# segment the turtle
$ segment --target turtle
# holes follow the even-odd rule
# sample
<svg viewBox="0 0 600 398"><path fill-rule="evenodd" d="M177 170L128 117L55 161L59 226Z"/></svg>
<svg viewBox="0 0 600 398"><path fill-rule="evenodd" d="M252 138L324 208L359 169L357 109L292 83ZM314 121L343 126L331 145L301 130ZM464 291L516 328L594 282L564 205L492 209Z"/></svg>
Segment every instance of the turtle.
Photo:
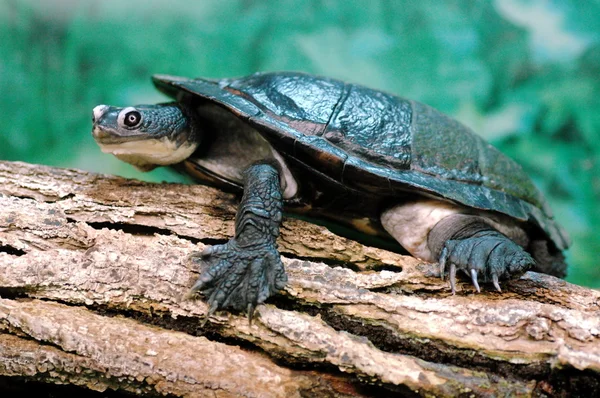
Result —
<svg viewBox="0 0 600 398"><path fill-rule="evenodd" d="M264 72L236 78L211 79L158 75L151 77L156 88L174 100L166 103L121 107L98 105L93 110L93 136L103 152L109 153L145 172L159 166L173 166L201 182L243 195L236 213L234 236L224 244L210 246L192 256L203 269L190 292L203 294L209 307L208 316L220 309L246 310L251 321L255 307L285 287L288 279L276 247L283 211L355 229L361 233L394 240L412 256L438 264L441 277L448 275L453 295L456 290L456 277L458 270L470 277L477 292L481 292L479 282L489 283L501 293L500 281L517 278L529 269L563 278L567 267L563 252L570 245L567 234L557 223L544 197L517 163L506 156L462 124L428 105L364 86L299 72Z"/></svg>

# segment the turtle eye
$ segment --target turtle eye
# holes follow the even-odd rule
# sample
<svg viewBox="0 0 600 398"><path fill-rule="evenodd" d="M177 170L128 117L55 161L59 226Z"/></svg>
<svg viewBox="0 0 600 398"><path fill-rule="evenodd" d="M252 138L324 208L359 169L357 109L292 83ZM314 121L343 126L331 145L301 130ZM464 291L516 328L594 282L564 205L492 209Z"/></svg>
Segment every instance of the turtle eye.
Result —
<svg viewBox="0 0 600 398"><path fill-rule="evenodd" d="M134 110L127 113L125 115L123 119L123 123L128 127L134 127L138 125L140 123L141 119L141 114L137 111Z"/></svg>

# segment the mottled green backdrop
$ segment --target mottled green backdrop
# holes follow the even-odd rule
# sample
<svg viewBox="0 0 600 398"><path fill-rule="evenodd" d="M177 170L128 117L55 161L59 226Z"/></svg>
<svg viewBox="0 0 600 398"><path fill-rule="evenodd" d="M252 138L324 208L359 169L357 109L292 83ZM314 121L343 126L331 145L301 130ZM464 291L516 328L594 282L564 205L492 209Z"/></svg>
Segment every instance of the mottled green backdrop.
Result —
<svg viewBox="0 0 600 398"><path fill-rule="evenodd" d="M89 134L92 107L101 103L127 105L165 100L153 88L148 77L153 73L214 77L245 75L256 71L297 70L331 76L375 87L428 103L466 123L512 157L519 161L549 198L558 219L570 233L574 243L567 256L571 265L569 281L600 288L599 258L600 196L600 5L599 0L531 1L522 0L402 1L398 0L332 1L251 0L153 1L0 0L0 158L91 170L157 180L178 178L164 169L142 176L127 165L99 152Z"/></svg>

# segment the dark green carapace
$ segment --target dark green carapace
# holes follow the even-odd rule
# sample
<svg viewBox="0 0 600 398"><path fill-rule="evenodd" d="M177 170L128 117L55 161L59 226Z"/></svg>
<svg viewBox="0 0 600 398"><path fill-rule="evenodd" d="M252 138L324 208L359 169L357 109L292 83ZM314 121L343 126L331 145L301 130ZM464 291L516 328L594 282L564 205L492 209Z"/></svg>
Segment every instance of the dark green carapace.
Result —
<svg viewBox="0 0 600 398"><path fill-rule="evenodd" d="M568 238L555 221L543 197L517 164L510 160L463 125L424 104L338 80L297 73L261 73L242 78L217 80L191 79L159 75L153 77L156 87L174 99L173 103L120 108L102 105L95 108L93 135L103 150L144 170L163 165L174 165L201 181L244 193L236 220L236 235L229 243L210 248L196 258L207 266L193 290L203 292L213 310L227 307L251 310L285 285L286 278L276 247L282 205L289 211L333 221L367 233L394 238L413 255L429 261L440 261L442 276L448 267L453 292L457 270L464 270L479 291L479 281L490 282L500 291L499 280L516 277L529 269L564 277L566 266L562 253L569 245ZM171 115L180 115L174 122Z"/></svg>

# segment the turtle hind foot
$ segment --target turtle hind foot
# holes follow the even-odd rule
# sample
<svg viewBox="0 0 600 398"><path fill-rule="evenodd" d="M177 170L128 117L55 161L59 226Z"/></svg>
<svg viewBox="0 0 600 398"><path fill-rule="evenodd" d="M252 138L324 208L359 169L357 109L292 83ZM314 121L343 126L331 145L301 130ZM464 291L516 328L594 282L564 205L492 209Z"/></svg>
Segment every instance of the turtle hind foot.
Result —
<svg viewBox="0 0 600 398"><path fill-rule="evenodd" d="M199 292L206 298L209 308L205 321L217 310L225 308L230 308L241 311L247 311L250 325L251 323L255 307L283 288L287 282L287 277L277 249L272 243L263 243L250 246L239 246L234 237L226 244L212 246L191 255L192 261L200 266L201 275L189 292L187 298Z"/></svg>
<svg viewBox="0 0 600 398"><path fill-rule="evenodd" d="M466 238L446 241L439 258L440 272L441 277L444 278L446 269L448 271L452 293L456 292L456 273L460 269L470 277L476 290L480 292L479 282L491 282L497 291L501 291L499 281L518 277L535 265L535 259L520 246L504 235L496 231L483 231Z"/></svg>

